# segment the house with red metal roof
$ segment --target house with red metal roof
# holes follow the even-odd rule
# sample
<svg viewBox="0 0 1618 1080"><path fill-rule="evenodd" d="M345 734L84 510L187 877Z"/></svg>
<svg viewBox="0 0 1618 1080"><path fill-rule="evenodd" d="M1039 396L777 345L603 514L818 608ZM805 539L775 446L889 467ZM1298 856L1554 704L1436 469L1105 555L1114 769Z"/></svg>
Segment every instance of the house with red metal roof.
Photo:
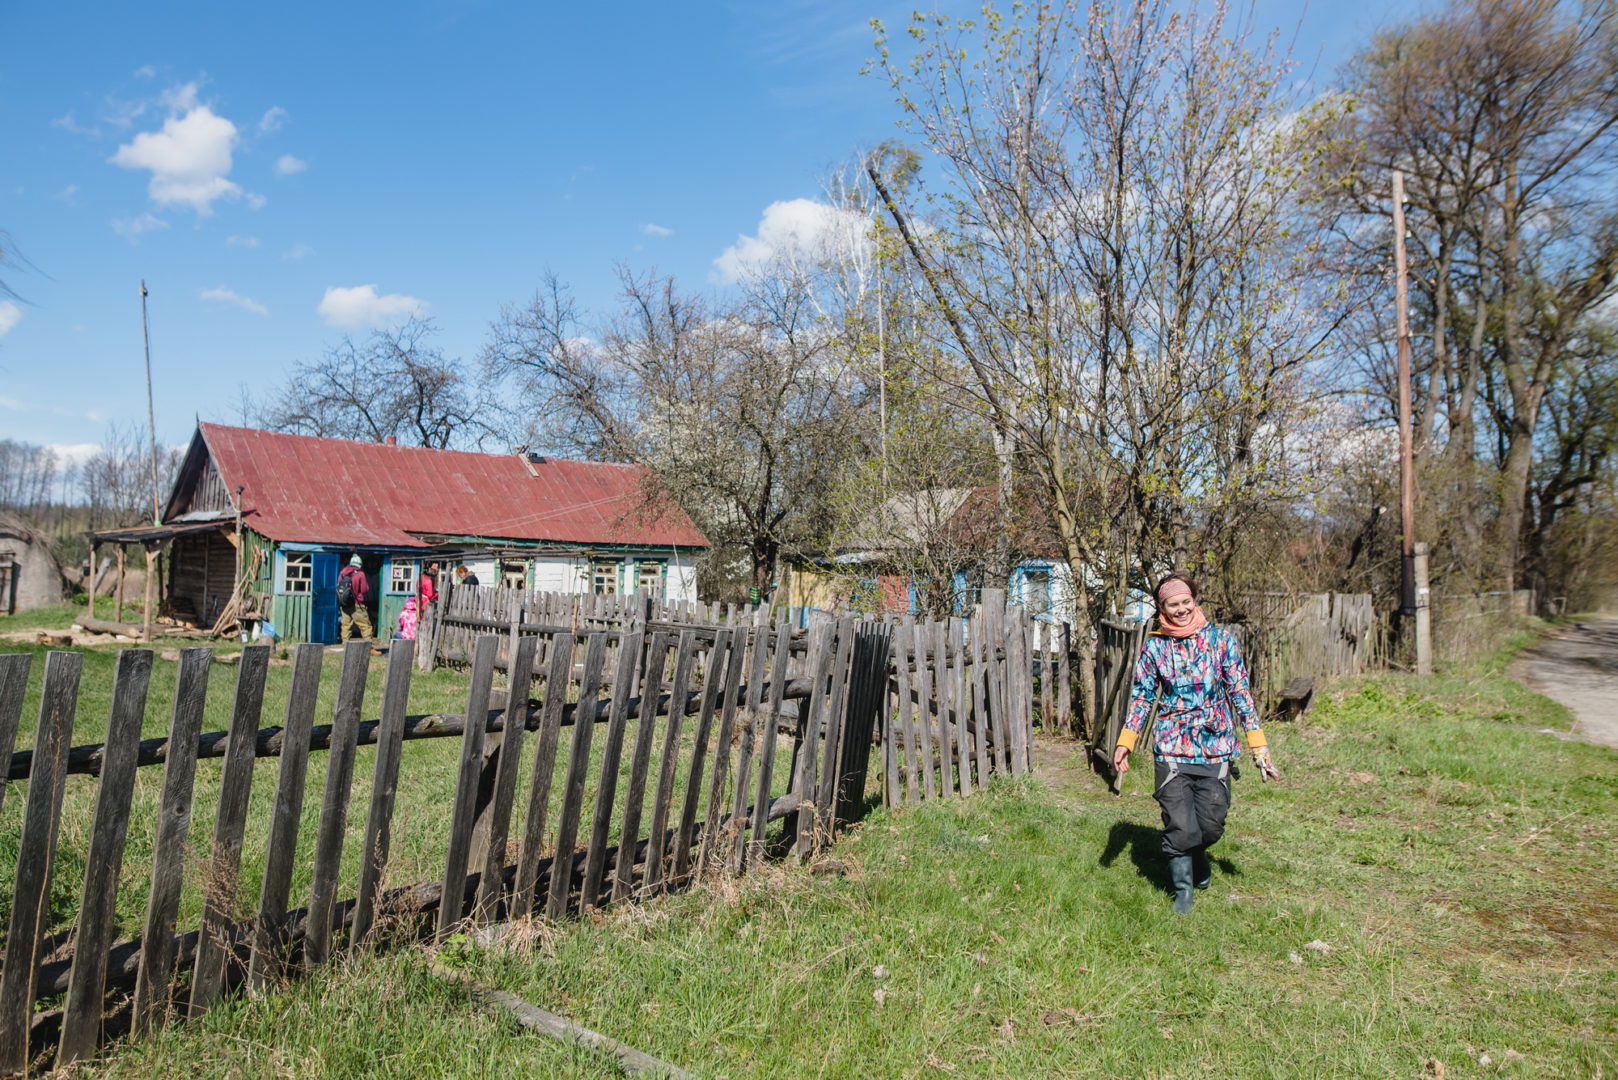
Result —
<svg viewBox="0 0 1618 1080"><path fill-rule="evenodd" d="M536 454L488 454L296 435L201 422L193 436L160 525L104 538L169 545L163 608L207 628L237 597L242 616L270 621L282 640L337 641L336 583L340 569L357 555L371 586L374 625L380 637L390 634L407 599L418 594L421 573L434 562L446 573L466 564L483 587L506 586L575 593L647 593L671 600L696 600L694 558L709 546L705 537L680 509L654 498L639 466L549 458Z"/></svg>

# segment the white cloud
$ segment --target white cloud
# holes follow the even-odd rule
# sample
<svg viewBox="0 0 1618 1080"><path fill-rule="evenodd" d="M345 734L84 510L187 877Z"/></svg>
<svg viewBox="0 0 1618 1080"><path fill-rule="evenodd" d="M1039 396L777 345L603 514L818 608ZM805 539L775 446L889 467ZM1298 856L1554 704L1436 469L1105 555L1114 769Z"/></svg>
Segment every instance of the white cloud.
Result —
<svg viewBox="0 0 1618 1080"><path fill-rule="evenodd" d="M95 137L100 134L99 129L94 127L87 127L80 124L71 110L64 115L50 121L51 126L65 130L72 134Z"/></svg>
<svg viewBox="0 0 1618 1080"><path fill-rule="evenodd" d="M840 258L868 259L871 247L869 220L858 213L808 199L799 198L770 204L763 213L756 236L741 236L714 261L718 278L724 283L732 283L762 271L778 261L793 265L825 262Z"/></svg>
<svg viewBox="0 0 1618 1080"><path fill-rule="evenodd" d="M317 309L329 325L347 328L385 325L412 316L425 314L429 306L424 300L400 294L378 295L374 283L356 287L328 287Z"/></svg>
<svg viewBox="0 0 1618 1080"><path fill-rule="evenodd" d="M275 171L278 175L289 176L306 170L308 166L307 162L290 154L283 154L278 159L275 165Z"/></svg>
<svg viewBox="0 0 1618 1080"><path fill-rule="evenodd" d="M253 193L246 193L246 199L250 208L255 211L263 208L267 201L265 197L259 194Z"/></svg>
<svg viewBox="0 0 1618 1080"><path fill-rule="evenodd" d="M305 243L299 243L282 254L282 259L289 261L297 261L314 254L314 249L309 245Z"/></svg>
<svg viewBox="0 0 1618 1080"><path fill-rule="evenodd" d="M255 236L245 236L231 235L226 238L226 246L253 248L258 248L261 244L259 238Z"/></svg>
<svg viewBox="0 0 1618 1080"><path fill-rule="evenodd" d="M289 112L280 106L274 106L267 110L258 122L257 129L260 134L267 134L279 130L289 118Z"/></svg>
<svg viewBox="0 0 1618 1080"><path fill-rule="evenodd" d="M17 304L11 301L0 301L0 337L4 336L17 326L23 316L23 311Z"/></svg>
<svg viewBox="0 0 1618 1080"><path fill-rule="evenodd" d="M155 77L157 73L155 68L151 65L144 65L134 70L132 74L136 78L151 78Z"/></svg>
<svg viewBox="0 0 1618 1080"><path fill-rule="evenodd" d="M74 197L79 190L79 186L75 184L68 184L64 188L50 196L53 200L61 201L72 205L76 205Z"/></svg>
<svg viewBox="0 0 1618 1080"><path fill-rule="evenodd" d="M47 444L46 449L53 452L62 463L69 466L76 466L82 464L92 457L101 452L102 448L98 443L80 443L78 444Z"/></svg>
<svg viewBox="0 0 1618 1080"><path fill-rule="evenodd" d="M163 98L170 111L160 131L139 133L109 159L113 164L130 169L150 170L149 195L157 205L188 204L200 215L209 215L214 200L241 196L241 188L227 178L239 132L233 122L213 112L209 106L198 104L195 82L168 91Z"/></svg>
<svg viewBox="0 0 1618 1080"><path fill-rule="evenodd" d="M6 395L0 395L0 407L12 411L24 411L24 404L19 400L13 397Z"/></svg>
<svg viewBox="0 0 1618 1080"><path fill-rule="evenodd" d="M263 305L230 289L221 286L199 291L199 298L206 301L213 301L233 304L260 315L268 315L268 309Z"/></svg>
<svg viewBox="0 0 1618 1080"><path fill-rule="evenodd" d="M648 223L642 226L641 230L645 235L662 238L673 235L674 229L656 224Z"/></svg>
<svg viewBox="0 0 1618 1080"><path fill-rule="evenodd" d="M138 237L143 233L169 228L168 222L150 213L144 213L135 218L113 220L112 224L113 230L133 243L138 243Z"/></svg>

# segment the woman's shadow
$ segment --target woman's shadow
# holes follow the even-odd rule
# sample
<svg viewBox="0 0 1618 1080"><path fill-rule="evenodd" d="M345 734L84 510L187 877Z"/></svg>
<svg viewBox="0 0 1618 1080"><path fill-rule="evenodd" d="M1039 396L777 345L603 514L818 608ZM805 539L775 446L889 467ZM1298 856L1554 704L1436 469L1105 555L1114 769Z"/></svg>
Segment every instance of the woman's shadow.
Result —
<svg viewBox="0 0 1618 1080"><path fill-rule="evenodd" d="M1098 861L1100 867L1107 868L1127 849L1138 874L1162 892L1172 894L1174 890L1169 876L1166 856L1162 853L1161 832L1157 829L1126 821L1118 821L1110 830L1107 844ZM1220 874L1229 876L1241 874L1233 862L1217 855L1211 857Z"/></svg>

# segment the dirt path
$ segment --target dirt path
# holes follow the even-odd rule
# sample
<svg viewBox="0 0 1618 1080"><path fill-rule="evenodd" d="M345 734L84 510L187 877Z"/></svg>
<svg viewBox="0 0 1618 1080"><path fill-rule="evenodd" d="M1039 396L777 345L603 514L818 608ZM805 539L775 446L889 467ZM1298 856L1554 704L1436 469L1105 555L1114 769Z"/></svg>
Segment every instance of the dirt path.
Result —
<svg viewBox="0 0 1618 1080"><path fill-rule="evenodd" d="M1577 717L1572 733L1592 743L1618 748L1618 618L1598 618L1578 623L1566 632L1520 654L1508 674L1568 707Z"/></svg>

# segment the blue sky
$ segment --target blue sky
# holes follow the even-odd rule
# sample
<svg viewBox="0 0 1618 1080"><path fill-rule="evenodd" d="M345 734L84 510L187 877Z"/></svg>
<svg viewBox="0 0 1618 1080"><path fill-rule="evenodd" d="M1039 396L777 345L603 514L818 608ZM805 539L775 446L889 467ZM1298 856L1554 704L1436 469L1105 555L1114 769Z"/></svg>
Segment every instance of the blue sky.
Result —
<svg viewBox="0 0 1618 1080"><path fill-rule="evenodd" d="M261 394L340 337L415 309L436 319L446 353L474 357L501 305L527 299L548 269L570 283L583 307L611 304L617 263L674 274L689 288L723 288L714 262L743 237L755 236L771 203L817 196L820 176L849 155L895 134L896 113L881 81L858 73L871 52L870 18L901 27L914 3L862 2L527 4L469 1L249 5L209 3L8 4L0 18L0 223L34 267L4 272L24 301L0 305L0 436L84 451L114 422L145 421L138 280L149 284L159 439L183 443L197 417L233 422L243 387ZM1366 34L1409 11L1386 0L1339 4L1265 0L1256 7L1257 24L1300 27L1295 54L1325 76Z"/></svg>

